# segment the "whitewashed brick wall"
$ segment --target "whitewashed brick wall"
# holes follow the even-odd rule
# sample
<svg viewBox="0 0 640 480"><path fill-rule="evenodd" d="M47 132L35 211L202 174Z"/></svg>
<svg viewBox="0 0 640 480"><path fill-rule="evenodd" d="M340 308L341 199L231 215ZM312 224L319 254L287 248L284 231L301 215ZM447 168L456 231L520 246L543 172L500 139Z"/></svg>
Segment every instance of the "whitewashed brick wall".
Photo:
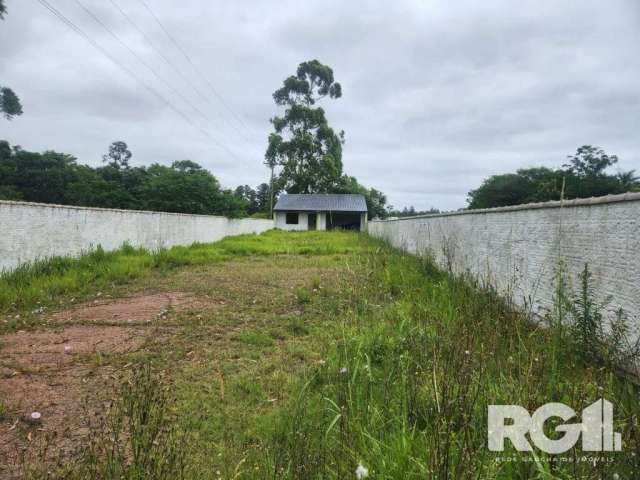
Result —
<svg viewBox="0 0 640 480"><path fill-rule="evenodd" d="M640 193L628 194L560 202L550 202L492 209L455 212L384 221L369 222L369 232L372 236L386 239L395 246L414 254L432 253L439 264L446 268L449 260L455 272L469 272L492 283L504 296L509 296L520 306L542 315L553 307L555 272L561 261L565 264L574 289L578 286L578 274L587 262L593 275L593 285L599 299L612 298L609 308L610 314L620 306L626 313L636 336L640 333Z"/></svg>
<svg viewBox="0 0 640 480"><path fill-rule="evenodd" d="M265 219L229 219L225 217L125 210L105 209L0 201L0 270L10 270L21 263L56 256L76 256L100 244L105 250L117 249L125 243L150 249L191 244L195 242L213 242L227 236L245 233L259 233L273 228L273 221Z"/></svg>

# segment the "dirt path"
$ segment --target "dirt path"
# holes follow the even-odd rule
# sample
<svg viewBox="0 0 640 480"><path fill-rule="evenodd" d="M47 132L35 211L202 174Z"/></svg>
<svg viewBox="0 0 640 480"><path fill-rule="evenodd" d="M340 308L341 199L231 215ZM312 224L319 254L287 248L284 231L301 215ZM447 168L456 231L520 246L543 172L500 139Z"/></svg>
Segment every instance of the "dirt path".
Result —
<svg viewBox="0 0 640 480"><path fill-rule="evenodd" d="M170 325L170 319L180 313L194 309L203 310L209 302L184 292L142 294L118 299L98 299L52 314L48 320L49 328L41 331L20 331L0 337L0 396L5 410L0 428L0 458L5 459L0 466L0 477L11 476L19 470L19 465L43 454L49 459L68 456L84 443L90 423L105 413L117 392L117 388L130 365L125 363L129 355L161 346L175 332L175 327ZM35 411L41 415L36 422L31 418Z"/></svg>
<svg viewBox="0 0 640 480"><path fill-rule="evenodd" d="M14 478L20 476L20 465L64 462L86 444L90 425L96 423L106 413L118 394L119 387L141 356L156 352L167 352L180 348L186 361L198 366L205 354L210 356L206 365L215 364L223 357L238 359L237 348L258 349L261 339L250 336L270 329L269 318L286 319L303 314L298 289L309 285L310 279L325 279L330 284L337 269L314 265L313 260L305 260L301 269L298 261L270 258L254 262L249 259L210 266L183 269L160 281L150 291L150 285L140 285L142 292L122 298L110 299L98 292L93 300L48 315L45 330L23 331L0 336L0 400L4 408L0 421L0 478ZM271 338L281 341L278 333L271 329ZM39 420L30 419L34 412L41 414ZM242 337L244 331L249 332L246 338Z"/></svg>

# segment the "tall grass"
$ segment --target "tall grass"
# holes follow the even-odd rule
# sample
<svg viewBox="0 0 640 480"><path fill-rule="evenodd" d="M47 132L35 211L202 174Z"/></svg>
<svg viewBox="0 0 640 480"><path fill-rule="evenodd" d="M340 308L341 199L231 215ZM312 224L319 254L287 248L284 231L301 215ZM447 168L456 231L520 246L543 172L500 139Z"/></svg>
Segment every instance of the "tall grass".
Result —
<svg viewBox="0 0 640 480"><path fill-rule="evenodd" d="M477 478L518 479L549 478L612 478L613 473L629 479L638 471L640 459L632 454L640 447L637 419L640 414L637 389L583 354L581 342L567 341L558 347L557 330L529 324L524 316L510 309L491 289L483 288L469 279L457 278L439 272L433 265L384 247L360 260L371 281L356 287L339 341L323 365L315 368L300 388L300 394L271 421L272 435L265 440L263 460L273 478L353 478L358 463L367 466L373 478L433 478L442 479ZM580 461L579 445L563 456L508 451L499 456L487 450L487 409L490 404L518 404L532 411L552 400L570 405L578 412L603 396L614 403L616 410L616 430L623 432L625 452L607 453L604 461Z"/></svg>

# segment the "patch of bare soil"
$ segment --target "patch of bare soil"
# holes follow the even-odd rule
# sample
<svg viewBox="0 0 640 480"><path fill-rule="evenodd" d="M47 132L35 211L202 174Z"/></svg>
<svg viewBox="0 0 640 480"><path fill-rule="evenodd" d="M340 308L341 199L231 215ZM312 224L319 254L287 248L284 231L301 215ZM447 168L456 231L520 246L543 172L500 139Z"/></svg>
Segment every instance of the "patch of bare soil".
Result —
<svg viewBox="0 0 640 480"><path fill-rule="evenodd" d="M74 354L107 353L123 353L137 349L144 343L146 336L145 329L110 326L100 327L94 326L71 326L38 332L22 332L0 336L0 363L4 369L14 368L17 372L34 373L49 371L53 368L60 368L74 363Z"/></svg>
<svg viewBox="0 0 640 480"><path fill-rule="evenodd" d="M17 478L21 475L20 466L23 462L34 463L47 458L48 462L67 457L82 444L89 432L87 425L105 412L105 405L117 395L117 387L120 381L119 373L111 366L102 366L94 360L100 354L122 354L142 348L155 329L150 328L111 326L68 326L39 332L23 332L0 336L0 399L4 410L0 424L0 478ZM33 422L30 415L37 411L41 416L40 421Z"/></svg>
<svg viewBox="0 0 640 480"><path fill-rule="evenodd" d="M77 323L110 324L138 324L149 323L154 320L166 318L168 313L178 313L193 310L200 310L206 308L212 308L216 305L211 299L199 297L192 294L181 292L168 292L140 295L110 300L96 300L92 302L78 305L68 310L56 313L50 317L50 323Z"/></svg>
<svg viewBox="0 0 640 480"><path fill-rule="evenodd" d="M115 397L120 380L114 368L108 366L98 367L72 365L46 375L20 374L0 380L0 392L6 403L7 413L0 425L0 478L21 478L24 465L60 463L74 454L86 442L89 431L88 424L96 422L98 418L106 413L109 403ZM39 421L35 422L30 418L34 411L42 415Z"/></svg>

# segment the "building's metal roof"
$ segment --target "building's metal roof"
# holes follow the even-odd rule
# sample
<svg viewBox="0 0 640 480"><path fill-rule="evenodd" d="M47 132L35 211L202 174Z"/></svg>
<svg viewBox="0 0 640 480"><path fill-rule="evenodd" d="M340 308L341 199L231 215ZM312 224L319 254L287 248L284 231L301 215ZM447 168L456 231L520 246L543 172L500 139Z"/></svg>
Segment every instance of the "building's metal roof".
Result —
<svg viewBox="0 0 640 480"><path fill-rule="evenodd" d="M280 196L274 208L277 211L307 211L360 212L367 212L365 197L359 194L285 194Z"/></svg>

